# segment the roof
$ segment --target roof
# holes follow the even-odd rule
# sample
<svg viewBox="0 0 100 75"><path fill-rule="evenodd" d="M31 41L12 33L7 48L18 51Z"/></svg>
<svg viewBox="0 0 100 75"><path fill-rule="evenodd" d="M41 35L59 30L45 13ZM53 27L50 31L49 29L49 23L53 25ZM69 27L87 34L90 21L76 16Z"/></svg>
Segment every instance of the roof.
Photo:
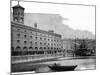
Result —
<svg viewBox="0 0 100 75"><path fill-rule="evenodd" d="M20 8L24 9L24 7L23 7L18 4L17 5L12 7L13 8Z"/></svg>
<svg viewBox="0 0 100 75"><path fill-rule="evenodd" d="M52 33L48 31L38 29L28 26L26 26L26 25L14 22L11 22L11 26L14 26L26 29L38 32L51 35L59 37L61 37L61 35L60 34Z"/></svg>

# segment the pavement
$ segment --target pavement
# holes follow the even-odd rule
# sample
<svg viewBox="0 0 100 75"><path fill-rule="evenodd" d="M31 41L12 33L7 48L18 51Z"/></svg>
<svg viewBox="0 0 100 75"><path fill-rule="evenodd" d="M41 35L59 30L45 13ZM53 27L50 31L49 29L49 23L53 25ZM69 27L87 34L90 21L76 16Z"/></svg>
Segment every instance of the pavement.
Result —
<svg viewBox="0 0 100 75"><path fill-rule="evenodd" d="M56 57L52 56L48 56L50 57L45 57L35 58L31 59L33 58L27 59L23 59L23 56L22 58L20 57L20 59L16 59L17 57L12 57L12 62L10 63L14 64L19 63L32 62L40 62L44 61L42 62L55 60L58 58L61 58L63 56L54 56ZM13 59L14 59L14 60L13 61ZM18 58L19 58L19 57L18 57Z"/></svg>
<svg viewBox="0 0 100 75"><path fill-rule="evenodd" d="M21 57L12 57L12 64L20 63L31 62L35 62L33 63L38 62L43 62L48 61L61 60L68 60L81 59L85 59L89 58L87 59L92 58L97 58L94 56L83 56L79 57L81 56L74 57L70 57L56 56L50 56L46 57L48 56L42 57L37 57L39 58L35 57L37 58L32 58L35 56L29 56L29 59L27 56L23 57L25 56Z"/></svg>

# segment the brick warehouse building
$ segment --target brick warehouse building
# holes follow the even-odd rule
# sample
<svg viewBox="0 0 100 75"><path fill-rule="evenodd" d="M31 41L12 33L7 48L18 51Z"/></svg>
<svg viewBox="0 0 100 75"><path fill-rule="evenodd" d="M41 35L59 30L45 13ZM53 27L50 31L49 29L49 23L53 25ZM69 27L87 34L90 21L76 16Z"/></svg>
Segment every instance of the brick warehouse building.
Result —
<svg viewBox="0 0 100 75"><path fill-rule="evenodd" d="M30 27L26 25L24 25L24 8L18 4L19 5L14 6L13 9L13 22L11 22L11 51L12 56L25 56L27 55L38 56L42 57L40 56L49 56L53 55L51 56L55 55L53 56L58 55L62 55L63 50L61 36L62 35L54 33L54 31L53 30L47 31L41 30L37 28L37 23L34 24L34 28Z"/></svg>

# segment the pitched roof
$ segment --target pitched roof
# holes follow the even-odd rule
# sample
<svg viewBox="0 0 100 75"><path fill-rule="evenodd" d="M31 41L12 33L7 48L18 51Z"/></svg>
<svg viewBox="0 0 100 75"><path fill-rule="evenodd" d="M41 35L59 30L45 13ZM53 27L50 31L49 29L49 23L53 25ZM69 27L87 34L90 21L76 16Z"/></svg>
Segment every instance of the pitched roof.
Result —
<svg viewBox="0 0 100 75"><path fill-rule="evenodd" d="M12 7L13 8L20 8L24 9L24 7L23 7L18 4L17 5Z"/></svg>

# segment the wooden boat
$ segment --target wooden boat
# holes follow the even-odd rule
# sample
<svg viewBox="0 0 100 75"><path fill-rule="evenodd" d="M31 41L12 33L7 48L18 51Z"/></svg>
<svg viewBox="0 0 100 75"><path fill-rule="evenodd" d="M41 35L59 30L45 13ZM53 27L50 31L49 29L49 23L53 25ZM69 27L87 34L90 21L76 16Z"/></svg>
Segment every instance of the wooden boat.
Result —
<svg viewBox="0 0 100 75"><path fill-rule="evenodd" d="M62 66L60 65L56 64L52 66L48 66L51 70L56 71L73 71L77 66L78 65L68 66Z"/></svg>

